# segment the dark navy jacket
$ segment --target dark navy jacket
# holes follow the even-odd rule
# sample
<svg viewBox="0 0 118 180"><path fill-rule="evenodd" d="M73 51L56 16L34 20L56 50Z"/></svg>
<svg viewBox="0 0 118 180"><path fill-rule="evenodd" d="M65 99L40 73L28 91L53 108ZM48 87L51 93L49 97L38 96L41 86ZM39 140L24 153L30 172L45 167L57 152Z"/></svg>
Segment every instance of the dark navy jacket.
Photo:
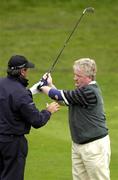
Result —
<svg viewBox="0 0 118 180"><path fill-rule="evenodd" d="M19 80L12 77L6 77L0 79L0 136L1 134L10 135L8 134L17 135L23 135L29 133L31 126L32 126L35 128L39 128L47 123L47 122L50 118L51 114L49 111L45 110L42 110L40 113L39 111L36 107L32 99L32 95L30 91L26 89L22 82L19 81Z"/></svg>

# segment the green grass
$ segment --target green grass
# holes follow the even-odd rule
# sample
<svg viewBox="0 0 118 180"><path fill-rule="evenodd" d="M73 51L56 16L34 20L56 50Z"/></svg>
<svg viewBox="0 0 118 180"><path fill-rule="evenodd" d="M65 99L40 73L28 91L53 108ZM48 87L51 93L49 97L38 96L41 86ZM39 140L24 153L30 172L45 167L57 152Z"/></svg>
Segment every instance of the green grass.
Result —
<svg viewBox="0 0 118 180"><path fill-rule="evenodd" d="M84 8L91 6L95 8L95 14L86 14L81 23L78 29L74 34L71 40L65 49L52 75L57 86L57 87L65 89L70 89L74 88L73 81L72 67L74 60L83 57L90 57L95 59L98 67L97 81L101 86L105 102L105 106L107 118L107 122L109 129L111 140L112 151L111 164L111 180L117 180L118 155L117 150L118 147L117 142L117 131L118 123L117 119L118 115L118 105L117 101L118 97L117 88L118 87L117 83L118 75L117 70L118 66L117 51L118 34L117 27L118 29L117 10L118 2L109 0L98 0L100 1L90 0L83 1L77 0L46 0L42 1L32 0L5 0L0 2L0 72L0 76L4 76L7 62L11 55L16 54L23 54L34 62L36 66L36 70L31 70L29 74L30 81L30 85L37 81L48 69L57 55L64 42L74 26L74 25L80 16ZM27 160L25 176L25 180L39 179L44 180L71 180L71 140L68 125L67 111L66 107L62 107L60 112L56 113L45 127L37 130L32 129L30 135L28 135L29 145L29 154ZM46 102L50 102L49 98L41 94L34 96L34 100L37 106L40 110L45 107Z"/></svg>

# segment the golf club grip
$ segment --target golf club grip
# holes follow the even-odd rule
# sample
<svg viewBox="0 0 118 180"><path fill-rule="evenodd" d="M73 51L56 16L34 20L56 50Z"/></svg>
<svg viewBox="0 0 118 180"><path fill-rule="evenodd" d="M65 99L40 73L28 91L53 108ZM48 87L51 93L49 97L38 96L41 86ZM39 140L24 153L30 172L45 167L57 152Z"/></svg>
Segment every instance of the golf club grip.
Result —
<svg viewBox="0 0 118 180"><path fill-rule="evenodd" d="M37 88L39 91L40 89L44 84L47 85L47 83L46 83L48 78L48 74L50 73L46 73L46 77L47 75L46 79L43 78L43 76L39 82L39 86L38 84Z"/></svg>

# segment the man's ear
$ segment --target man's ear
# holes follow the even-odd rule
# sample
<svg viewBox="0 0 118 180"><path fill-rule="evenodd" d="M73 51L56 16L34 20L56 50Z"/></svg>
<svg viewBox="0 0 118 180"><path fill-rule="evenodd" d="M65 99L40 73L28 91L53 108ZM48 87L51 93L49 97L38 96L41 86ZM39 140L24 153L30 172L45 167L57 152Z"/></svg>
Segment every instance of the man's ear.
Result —
<svg viewBox="0 0 118 180"><path fill-rule="evenodd" d="M20 73L23 77L24 74L24 70L22 69L20 69Z"/></svg>
<svg viewBox="0 0 118 180"><path fill-rule="evenodd" d="M20 70L20 74L23 76L25 76L27 69L26 68L23 68Z"/></svg>

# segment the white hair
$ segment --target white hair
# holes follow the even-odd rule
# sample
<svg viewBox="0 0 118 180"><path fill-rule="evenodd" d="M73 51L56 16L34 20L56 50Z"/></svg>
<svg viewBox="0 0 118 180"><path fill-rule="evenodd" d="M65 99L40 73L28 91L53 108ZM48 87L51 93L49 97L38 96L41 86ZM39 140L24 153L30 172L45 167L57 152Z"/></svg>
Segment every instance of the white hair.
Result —
<svg viewBox="0 0 118 180"><path fill-rule="evenodd" d="M73 69L77 71L79 71L79 69L81 69L85 75L86 76L90 77L90 79L91 77L93 81L94 80L96 75L97 69L96 64L94 60L89 58L83 58L79 59L74 62Z"/></svg>

